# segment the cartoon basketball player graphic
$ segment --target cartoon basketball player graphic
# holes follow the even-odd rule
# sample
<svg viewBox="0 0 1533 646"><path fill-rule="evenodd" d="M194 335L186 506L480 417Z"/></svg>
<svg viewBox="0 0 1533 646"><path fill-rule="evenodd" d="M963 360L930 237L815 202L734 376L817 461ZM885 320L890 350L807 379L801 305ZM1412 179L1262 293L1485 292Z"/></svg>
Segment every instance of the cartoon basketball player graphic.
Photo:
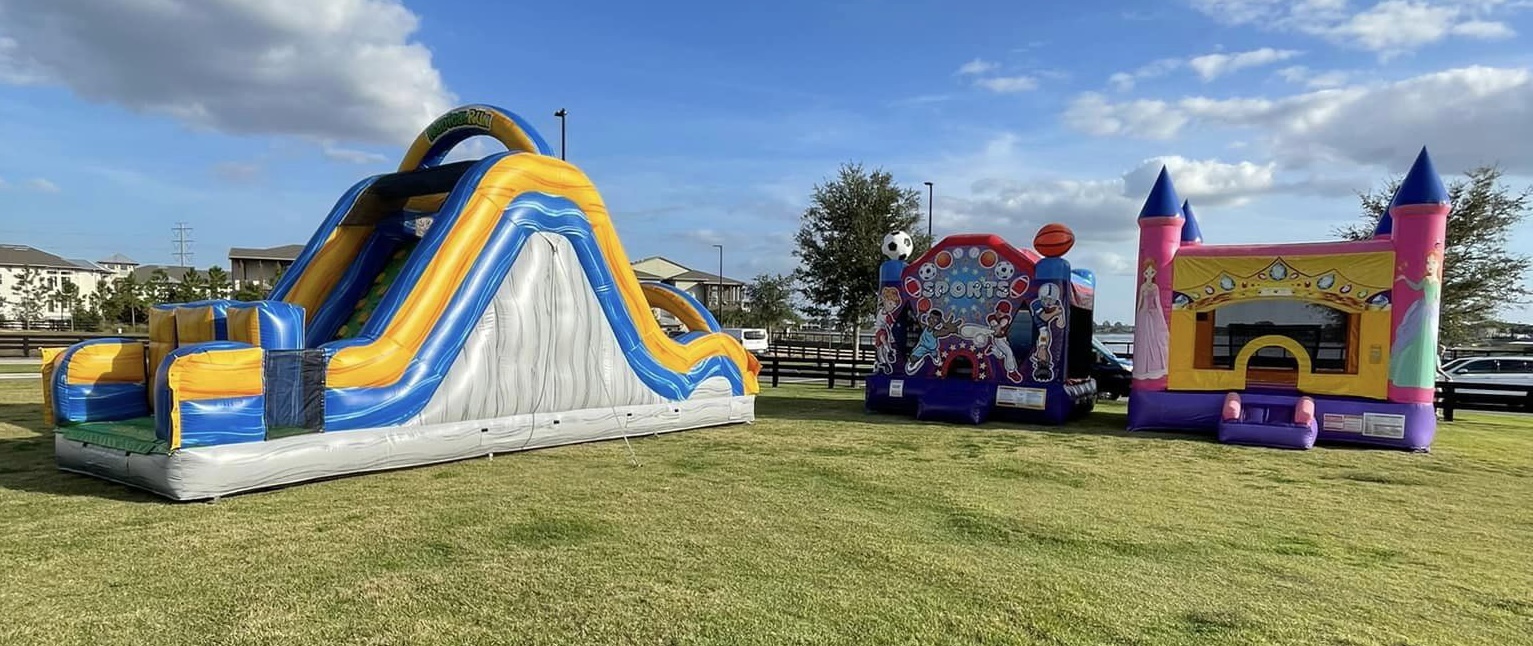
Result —
<svg viewBox="0 0 1533 646"><path fill-rule="evenodd" d="M1056 337L1055 330L1064 330L1066 323L1065 311L1060 301L1059 287L1055 284L1047 283L1039 286L1037 296L1030 305L1038 330L1037 342L1031 356L1033 368L1033 379L1037 382L1048 382L1054 379L1053 357Z"/></svg>
<svg viewBox="0 0 1533 646"><path fill-rule="evenodd" d="M881 373L888 374L893 372L897 357L893 334L893 328L895 321L895 314L900 307L901 301L898 289L894 287L884 287L880 290L879 303L879 314L876 321L874 334L875 354L875 370Z"/></svg>
<svg viewBox="0 0 1533 646"><path fill-rule="evenodd" d="M947 316L940 310L934 308L927 312L923 321L924 325L917 344L912 350L906 366L906 374L913 375L924 366L929 356L935 363L940 361L938 354L938 340L944 337L951 336L959 330L961 321Z"/></svg>

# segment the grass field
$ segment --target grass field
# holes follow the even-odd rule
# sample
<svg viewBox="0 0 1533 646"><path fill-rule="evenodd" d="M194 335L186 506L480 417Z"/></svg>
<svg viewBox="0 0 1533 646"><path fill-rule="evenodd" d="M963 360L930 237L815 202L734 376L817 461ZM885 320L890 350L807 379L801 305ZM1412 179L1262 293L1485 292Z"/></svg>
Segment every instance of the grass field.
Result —
<svg viewBox="0 0 1533 646"><path fill-rule="evenodd" d="M40 370L40 363L0 363L0 374L25 373L38 373Z"/></svg>
<svg viewBox="0 0 1533 646"><path fill-rule="evenodd" d="M1089 425L1041 431L927 425L861 414L856 391L770 390L759 401L760 423L633 440L636 467L620 440L302 485L205 504L176 504L54 469L31 382L0 382L0 599L2 644L806 644L1513 644L1533 636L1533 429L1520 417L1467 414L1441 432L1433 454L1329 448L1292 452L1223 446L1200 438L1122 433L1123 408L1105 406Z"/></svg>

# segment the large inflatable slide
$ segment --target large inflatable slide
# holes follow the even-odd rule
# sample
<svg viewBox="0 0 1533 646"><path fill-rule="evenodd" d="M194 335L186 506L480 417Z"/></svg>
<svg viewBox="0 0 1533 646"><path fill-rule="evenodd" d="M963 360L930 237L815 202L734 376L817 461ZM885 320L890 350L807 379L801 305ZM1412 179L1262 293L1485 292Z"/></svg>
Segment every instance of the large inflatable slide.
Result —
<svg viewBox="0 0 1533 646"><path fill-rule="evenodd" d="M150 339L98 339L44 353L45 412L55 427L58 467L135 486L178 500L201 499L321 478L556 445L753 421L759 364L691 295L664 284L638 282L598 192L579 169L551 155L544 140L518 116L491 106L473 105L451 111L430 124L409 149L397 172L364 179L346 192L263 302L212 301L157 305L150 312ZM443 163L450 150L472 136L497 138L508 150L475 160ZM675 340L667 336L655 321L654 309L670 312L694 331Z"/></svg>

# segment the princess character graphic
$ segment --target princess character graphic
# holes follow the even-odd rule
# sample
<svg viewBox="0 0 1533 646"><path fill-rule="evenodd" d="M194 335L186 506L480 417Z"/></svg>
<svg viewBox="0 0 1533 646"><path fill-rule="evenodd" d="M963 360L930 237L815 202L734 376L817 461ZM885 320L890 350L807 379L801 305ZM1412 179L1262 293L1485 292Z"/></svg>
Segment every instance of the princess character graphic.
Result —
<svg viewBox="0 0 1533 646"><path fill-rule="evenodd" d="M1143 280L1138 289L1135 316L1135 332L1133 376L1137 380L1150 380L1167 376L1169 334L1161 300L1160 289L1154 280L1158 273L1153 261L1147 261L1142 272Z"/></svg>
<svg viewBox="0 0 1533 646"><path fill-rule="evenodd" d="M1391 350L1389 373L1391 383L1397 387L1434 388L1436 381L1437 353L1441 292L1442 250L1440 242L1426 255L1422 279L1413 282L1402 273L1395 278L1419 293L1419 297L1409 305L1397 330Z"/></svg>

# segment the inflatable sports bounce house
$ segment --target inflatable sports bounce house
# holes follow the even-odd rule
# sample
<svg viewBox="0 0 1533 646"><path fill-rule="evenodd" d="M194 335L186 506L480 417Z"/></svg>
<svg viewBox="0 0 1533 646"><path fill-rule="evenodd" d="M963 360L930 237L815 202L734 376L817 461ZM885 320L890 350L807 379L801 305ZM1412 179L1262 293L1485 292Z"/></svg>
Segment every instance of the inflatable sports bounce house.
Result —
<svg viewBox="0 0 1533 646"><path fill-rule="evenodd" d="M1307 449L1318 440L1428 450L1436 430L1435 397L1438 325L1446 227L1450 209L1447 191L1423 148L1368 240L1306 243L1207 245L1190 205L1180 201L1164 168L1137 218L1140 231L1129 421L1129 429L1198 430L1214 432L1224 442Z"/></svg>
<svg viewBox="0 0 1533 646"><path fill-rule="evenodd" d="M1037 250L1016 248L997 236L985 234L952 235L943 239L919 257L906 264L912 243L903 231L886 236L883 250L888 258L881 266L874 345L876 353L874 371L866 380L865 405L869 411L912 414L919 419L958 421L977 424L993 417L1057 425L1092 410L1095 400L1093 331L1094 277L1089 270L1073 269L1063 256L1073 246L1074 234L1062 224L1048 224L1034 237Z"/></svg>
<svg viewBox="0 0 1533 646"><path fill-rule="evenodd" d="M149 342L132 339L93 340L44 353L44 396L59 468L147 489L174 499L199 499L325 477L564 444L752 421L759 363L689 295L665 284L638 282L598 192L582 171L552 155L544 140L518 116L491 106L471 105L444 114L419 135L396 172L367 178L346 191L264 302L214 301L158 305L151 310ZM443 163L451 148L477 134L494 137L509 149L477 160ZM664 335L651 308L668 311L695 332L678 340Z"/></svg>

